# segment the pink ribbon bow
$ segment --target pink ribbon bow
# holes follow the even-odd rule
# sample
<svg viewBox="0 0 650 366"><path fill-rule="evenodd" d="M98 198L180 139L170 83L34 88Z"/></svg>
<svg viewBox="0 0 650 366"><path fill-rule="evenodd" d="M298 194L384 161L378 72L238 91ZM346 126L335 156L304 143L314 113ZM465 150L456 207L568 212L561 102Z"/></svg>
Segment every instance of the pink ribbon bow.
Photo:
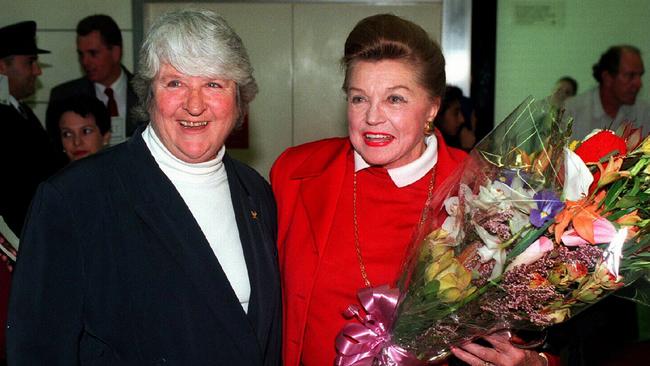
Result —
<svg viewBox="0 0 650 366"><path fill-rule="evenodd" d="M367 315L362 316L359 307L355 305L350 305L344 314L347 318L356 317L361 324L356 323L346 324L338 334L336 340L337 357L334 365L341 366L371 366L376 358L383 365L396 365L413 366L424 365L425 363L408 354L404 349L392 343L389 330L399 298L399 289L390 289L386 284L373 288L366 288L359 290L357 295Z"/></svg>

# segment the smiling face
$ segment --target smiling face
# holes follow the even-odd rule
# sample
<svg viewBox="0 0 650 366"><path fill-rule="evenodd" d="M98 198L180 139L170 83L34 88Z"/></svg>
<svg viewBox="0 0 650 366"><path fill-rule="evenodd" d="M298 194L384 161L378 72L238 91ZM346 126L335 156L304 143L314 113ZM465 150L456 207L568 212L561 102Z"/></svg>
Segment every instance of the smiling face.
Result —
<svg viewBox="0 0 650 366"><path fill-rule="evenodd" d="M86 35L77 37L77 48L78 58L86 76L90 80L104 85L108 87L119 77L120 73L121 47L117 46L110 46L106 45L98 31L92 31Z"/></svg>
<svg viewBox="0 0 650 366"><path fill-rule="evenodd" d="M98 127L92 114L85 117L71 111L67 111L61 115L59 122L59 128L61 135L61 140L65 153L72 162L95 153L107 145L112 134L108 132L103 135Z"/></svg>
<svg viewBox="0 0 650 366"><path fill-rule="evenodd" d="M238 116L238 111L236 99L236 90L237 86L234 81L215 78L185 75L165 62L152 82L153 102L149 112L154 130L166 148L177 158L187 163L199 163L213 159L234 127Z"/></svg>
<svg viewBox="0 0 650 366"><path fill-rule="evenodd" d="M424 132L427 121L433 120L439 108L440 98L433 99L426 90L417 81L413 66L403 61L391 60L383 60L378 62L358 61L352 67L349 76L347 95L347 111L350 139L354 148L368 164L390 168L400 167L417 159L425 151Z"/></svg>

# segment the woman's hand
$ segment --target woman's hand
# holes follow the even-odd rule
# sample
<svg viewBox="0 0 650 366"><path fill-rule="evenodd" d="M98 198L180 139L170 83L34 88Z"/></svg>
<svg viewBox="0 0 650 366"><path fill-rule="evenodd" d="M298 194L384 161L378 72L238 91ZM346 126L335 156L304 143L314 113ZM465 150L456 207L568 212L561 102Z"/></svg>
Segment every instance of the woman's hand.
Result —
<svg viewBox="0 0 650 366"><path fill-rule="evenodd" d="M492 345L492 347L487 347L474 343L468 343L451 349L453 353L456 357L472 366L487 366L491 365L506 366L547 366L547 360L537 352L532 350L525 350L514 346L510 341L510 332L503 330L484 337L482 338Z"/></svg>

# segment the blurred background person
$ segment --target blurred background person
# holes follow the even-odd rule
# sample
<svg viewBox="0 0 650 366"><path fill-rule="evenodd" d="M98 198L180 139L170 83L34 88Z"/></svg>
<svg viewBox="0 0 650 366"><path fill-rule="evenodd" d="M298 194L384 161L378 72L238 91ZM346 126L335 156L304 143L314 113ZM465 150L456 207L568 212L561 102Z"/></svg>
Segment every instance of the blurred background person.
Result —
<svg viewBox="0 0 650 366"><path fill-rule="evenodd" d="M558 107L562 107L567 99L576 95L578 90L578 85L577 81L573 78L569 76L563 76L555 83L554 87L550 96L550 101L553 105Z"/></svg>
<svg viewBox="0 0 650 366"><path fill-rule="evenodd" d="M434 124L438 128L448 145L454 147L468 151L473 147L476 142L476 137L474 133L476 125L476 115L472 106L470 99L464 96L461 89L455 86L447 86L438 112L434 120Z"/></svg>
<svg viewBox="0 0 650 366"><path fill-rule="evenodd" d="M57 104L56 109L53 114L52 125L47 128L54 141L58 141L59 146L65 153L70 161L74 161L95 153L109 145L111 134L111 118L108 111L102 102L92 96L79 96L67 99Z"/></svg>
<svg viewBox="0 0 650 366"><path fill-rule="evenodd" d="M592 67L592 75L598 82L598 86L567 100L565 104L567 115L574 118L573 133L573 138L583 138L594 129L611 128L616 129L622 121L631 121L638 127L643 127L644 133L650 131L650 105L645 101L637 100L637 96L642 86L642 77L645 71L640 50L632 45L618 45L609 48Z"/></svg>
<svg viewBox="0 0 650 366"><path fill-rule="evenodd" d="M119 143L132 135L138 125L137 118L130 112L137 102L137 97L131 85L133 76L121 63L123 52L123 44L121 31L115 21L108 15L99 14L86 17L79 22L76 29L77 36L76 40L79 63L84 73L83 77L57 85L51 90L46 120L48 126L55 124L56 119L53 115L57 103L69 98L82 95L95 97L104 103L109 111L112 121L112 143Z"/></svg>
<svg viewBox="0 0 650 366"><path fill-rule="evenodd" d="M139 128L127 142L80 160L40 185L28 218L13 275L7 330L8 361L11 366L44 365L211 365L280 366L281 293L276 252L276 209L270 186L256 171L226 154L224 142L257 94L257 86L246 50L240 38L222 17L211 11L188 10L169 13L155 19L141 47L136 88L142 97L141 111L151 119L149 125Z"/></svg>

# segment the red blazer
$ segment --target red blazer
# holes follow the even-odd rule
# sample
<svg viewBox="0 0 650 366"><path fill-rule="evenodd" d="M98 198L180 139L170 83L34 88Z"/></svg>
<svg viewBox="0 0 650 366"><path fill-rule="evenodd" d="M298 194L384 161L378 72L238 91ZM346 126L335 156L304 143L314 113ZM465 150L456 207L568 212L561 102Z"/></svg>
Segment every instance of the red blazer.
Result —
<svg viewBox="0 0 650 366"><path fill-rule="evenodd" d="M345 174L346 160L353 150L348 138L334 138L314 142L287 149L276 161L271 171L271 182L278 206L278 238L280 271L282 277L284 317L283 330L283 359L286 366L299 366L308 307L310 302L312 290L320 259L327 241ZM438 158L436 174L436 182L442 182L466 156L464 152L447 146L439 133L436 133L438 144Z"/></svg>

